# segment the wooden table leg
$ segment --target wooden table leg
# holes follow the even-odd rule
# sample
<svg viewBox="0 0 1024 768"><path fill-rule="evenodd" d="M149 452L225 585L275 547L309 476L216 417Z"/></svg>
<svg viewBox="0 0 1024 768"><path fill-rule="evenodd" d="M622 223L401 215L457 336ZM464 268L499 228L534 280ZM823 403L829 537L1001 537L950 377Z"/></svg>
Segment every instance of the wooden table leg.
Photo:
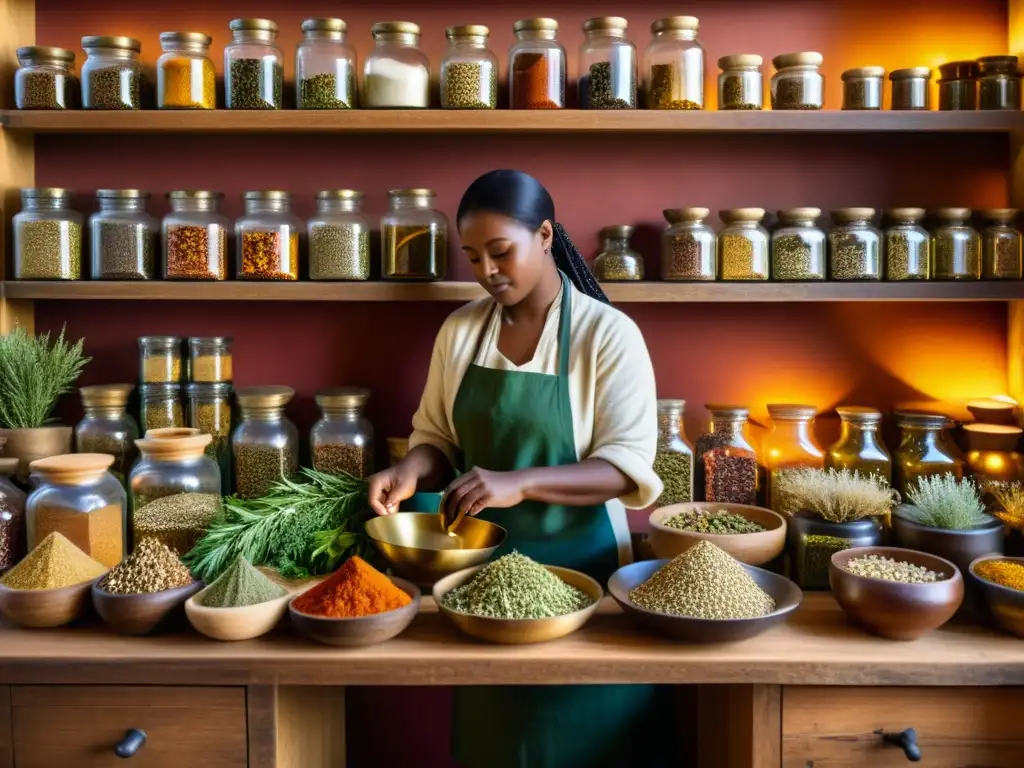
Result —
<svg viewBox="0 0 1024 768"><path fill-rule="evenodd" d="M327 686L284 686L256 685L247 688L249 768L344 768L346 760L344 688Z"/></svg>
<svg viewBox="0 0 1024 768"><path fill-rule="evenodd" d="M698 768L781 768L781 737L782 733L781 686L773 685L699 685L697 693Z"/></svg>

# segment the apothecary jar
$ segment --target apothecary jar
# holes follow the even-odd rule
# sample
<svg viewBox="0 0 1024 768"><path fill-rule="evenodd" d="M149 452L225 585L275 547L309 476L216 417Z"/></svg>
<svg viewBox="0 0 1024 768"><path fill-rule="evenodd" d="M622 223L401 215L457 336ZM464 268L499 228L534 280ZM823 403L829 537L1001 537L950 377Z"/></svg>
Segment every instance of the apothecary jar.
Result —
<svg viewBox="0 0 1024 768"><path fill-rule="evenodd" d="M633 233L633 227L626 225L617 225L603 228L600 232L601 249L595 260L593 269L596 279L603 282L617 282L640 281L644 276L644 264L641 255L630 247L629 240Z"/></svg>
<svg viewBox="0 0 1024 768"><path fill-rule="evenodd" d="M237 391L237 400L241 413L241 421L230 436L236 492L241 498L256 498L264 495L278 482L295 474L298 470L299 435L295 425L285 414L285 408L294 395L294 390L286 386L243 387Z"/></svg>
<svg viewBox="0 0 1024 768"><path fill-rule="evenodd" d="M181 387L179 383L142 383L139 388L140 410L140 430L144 434L153 429L184 428L186 424Z"/></svg>
<svg viewBox="0 0 1024 768"><path fill-rule="evenodd" d="M311 18L303 21L301 27L303 36L296 49L296 86L297 108L302 109L348 109L356 107L356 52L347 39L347 24L340 18Z"/></svg>
<svg viewBox="0 0 1024 768"><path fill-rule="evenodd" d="M291 212L291 192L277 190L251 191L245 193L245 214L236 221L236 278L250 280L286 280L291 281L299 279L299 245L302 221Z"/></svg>
<svg viewBox="0 0 1024 768"><path fill-rule="evenodd" d="M982 248L981 235L968 223L973 212L967 208L942 208L935 212L937 224L932 233L932 269L934 280L977 280L981 278L982 270Z"/></svg>
<svg viewBox="0 0 1024 768"><path fill-rule="evenodd" d="M375 44L364 62L364 83L361 98L361 106L365 108L428 108L430 78L429 59L419 47L420 27L408 21L375 23L371 29Z"/></svg>
<svg viewBox="0 0 1024 768"><path fill-rule="evenodd" d="M743 406L710 404L705 406L710 415L710 428L698 438L695 448L694 500L723 503L756 504L759 485L759 477L757 455L744 433L750 410Z"/></svg>
<svg viewBox="0 0 1024 768"><path fill-rule="evenodd" d="M142 110L145 85L143 68L139 58L141 43L134 38L114 36L87 36L82 38L82 46L88 57L82 67L82 106L86 109L111 110Z"/></svg>
<svg viewBox="0 0 1024 768"><path fill-rule="evenodd" d="M931 236L922 224L927 212L924 208L894 208L887 212L888 222L884 230L885 258L885 279L891 281L914 280L928 280L931 275L930 256Z"/></svg>
<svg viewBox="0 0 1024 768"><path fill-rule="evenodd" d="M136 455L135 441L140 437L139 428L134 418L127 413L128 398L135 386L129 384L108 384L83 387L79 389L85 416L76 426L74 432L76 452L108 454L115 458L109 471L125 486Z"/></svg>
<svg viewBox="0 0 1024 768"><path fill-rule="evenodd" d="M191 32L165 32L160 34L160 42L164 52L157 61L157 107L161 109L204 109L211 110L216 108L216 78L214 65L209 56L209 49L212 39L203 33Z"/></svg>
<svg viewBox="0 0 1024 768"><path fill-rule="evenodd" d="M737 54L722 57L717 61L721 72L718 78L718 110L761 110L763 106L763 79L761 71L763 60L761 56L753 54Z"/></svg>
<svg viewBox="0 0 1024 768"><path fill-rule="evenodd" d="M717 277L717 237L714 231L706 222L710 214L709 208L692 208L666 209L662 213L668 224L662 236L661 265L661 276L663 281L714 281Z"/></svg>
<svg viewBox="0 0 1024 768"><path fill-rule="evenodd" d="M363 193L354 189L320 190L316 197L317 213L307 221L307 234L309 253L309 276L311 280L330 280L363 281L370 278L370 221L361 211Z"/></svg>
<svg viewBox="0 0 1024 768"><path fill-rule="evenodd" d="M634 109L637 105L637 59L635 47L626 37L627 21L621 17L607 16L588 19L583 26L585 37L580 49L579 60L579 104L582 109Z"/></svg>
<svg viewBox="0 0 1024 768"><path fill-rule="evenodd" d="M16 54L20 65L15 75L15 104L18 109L45 110L60 110L77 108L80 97L80 85L74 74L75 55L72 51L61 48L44 46L29 46L16 49Z"/></svg>
<svg viewBox="0 0 1024 768"><path fill-rule="evenodd" d="M517 40L509 49L509 84L510 104L512 109L559 109L565 107L566 67L566 53L564 48L557 40L558 21L544 17L519 20L512 26Z"/></svg>
<svg viewBox="0 0 1024 768"><path fill-rule="evenodd" d="M816 410L813 406L793 404L769 404L767 409L772 422L771 431L763 438L761 454L765 469L767 484L767 502L769 507L777 512L791 514L797 511L779 490L782 480L787 473L800 469L821 469L824 465L824 452L817 444L811 432Z"/></svg>
<svg viewBox="0 0 1024 768"><path fill-rule="evenodd" d="M1022 234L1014 225L1019 213L1018 209L1006 209L988 209L981 212L986 224L982 231L983 272L982 277L987 280L1020 280L1022 276Z"/></svg>
<svg viewBox="0 0 1024 768"><path fill-rule="evenodd" d="M663 491L654 505L658 507L693 501L694 486L694 453L686 438L683 425L685 401L674 399L659 399L657 403L658 421L658 443L653 466L655 472L663 484Z"/></svg>
<svg viewBox="0 0 1024 768"><path fill-rule="evenodd" d="M82 230L83 216L70 208L73 191L59 188L23 188L21 192L22 210L13 217L14 278L18 280L79 280L82 276Z"/></svg>
<svg viewBox="0 0 1024 768"><path fill-rule="evenodd" d="M824 280L826 276L827 244L825 232L816 225L821 213L819 208L792 208L778 211L779 225L771 234L771 278L777 281L801 281Z"/></svg>
<svg viewBox="0 0 1024 768"><path fill-rule="evenodd" d="M448 109L497 109L498 62L497 57L486 45L490 32L487 26L480 25L462 25L447 28L446 34L448 45L441 67L440 78L440 93L441 107Z"/></svg>
<svg viewBox="0 0 1024 768"><path fill-rule="evenodd" d="M725 225L718 235L718 247L719 279L727 281L768 280L770 265L770 235L761 223L765 215L764 208L737 208L720 211L718 215Z"/></svg>
<svg viewBox="0 0 1024 768"><path fill-rule="evenodd" d="M704 50L697 37L700 21L694 16L673 16L657 20L651 25L652 39L644 53L644 77L647 109L699 110L704 108L703 78L704 68Z"/></svg>
<svg viewBox="0 0 1024 768"><path fill-rule="evenodd" d="M880 280L882 271L881 262L881 231L874 226L875 209L854 207L832 210L833 228L828 232L830 256L830 275L832 280Z"/></svg>
<svg viewBox="0 0 1024 768"><path fill-rule="evenodd" d="M310 434L311 459L315 470L337 475L345 473L361 479L374 472L374 428L364 414L366 404L371 394L369 390L353 387L341 387L322 390L316 393L316 401L321 410L321 417L314 425Z"/></svg>
<svg viewBox="0 0 1024 768"><path fill-rule="evenodd" d="M845 470L867 476L875 476L891 484L892 476L892 459L884 443L878 433L882 420L881 412L873 408L854 406L840 406L835 409L841 420L841 432L838 441L829 448L826 457L826 465L837 470Z"/></svg>
<svg viewBox="0 0 1024 768"><path fill-rule="evenodd" d="M428 189L397 189L388 192L391 210L381 218L382 277L387 280L409 280L432 281L444 279L447 270L448 224L447 217L434 207L435 191Z"/></svg>
<svg viewBox="0 0 1024 768"><path fill-rule="evenodd" d="M219 204L224 197L222 193L210 190L175 190L166 194L171 210L164 218L162 224L162 262L164 279L173 280L225 280L228 276L228 241L231 221L219 212Z"/></svg>
<svg viewBox="0 0 1024 768"><path fill-rule="evenodd" d="M775 71L770 83L772 109L777 110L821 110L824 105L824 77L820 70L824 58L819 52L796 52L775 56L772 61Z"/></svg>
<svg viewBox="0 0 1024 768"><path fill-rule="evenodd" d="M947 417L937 414L913 413L899 413L900 443L893 457L893 485L905 503L909 501L909 493L916 488L920 478L927 476L952 474L959 480L963 474L963 463L947 440L945 433L949 425Z"/></svg>
<svg viewBox="0 0 1024 768"><path fill-rule="evenodd" d="M157 277L157 252L160 223L145 210L150 194L144 190L130 189L100 189L96 193L99 210L90 217L92 280L149 280Z"/></svg>
<svg viewBox="0 0 1024 768"><path fill-rule="evenodd" d="M258 110L275 110L283 108L283 55L276 42L279 27L273 21L257 18L239 18L231 21L229 27L232 33L232 41L224 48L225 96L227 109Z"/></svg>

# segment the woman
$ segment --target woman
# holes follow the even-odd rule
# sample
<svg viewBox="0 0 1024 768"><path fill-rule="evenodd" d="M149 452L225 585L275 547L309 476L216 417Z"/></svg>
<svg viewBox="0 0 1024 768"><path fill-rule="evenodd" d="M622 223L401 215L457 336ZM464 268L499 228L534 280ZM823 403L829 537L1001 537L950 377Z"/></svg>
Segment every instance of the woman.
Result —
<svg viewBox="0 0 1024 768"><path fill-rule="evenodd" d="M460 308L446 320L436 340L424 393L414 420L409 453L401 463L369 478L370 504L377 514L391 514L419 488L446 488L442 502L449 519L462 512L501 524L509 533L498 556L515 549L542 563L584 571L603 583L631 556L625 506L642 507L655 501L662 487L652 468L657 436L656 395L652 366L641 333L630 319L611 307L569 238L555 222L553 200L537 179L517 171L498 170L479 177L464 194L456 217L463 249L488 297ZM639 744L650 742L651 729L639 726L653 700L653 688L624 686L550 687L458 688L455 697L455 759L468 768L653 764L649 756L634 753Z"/></svg>

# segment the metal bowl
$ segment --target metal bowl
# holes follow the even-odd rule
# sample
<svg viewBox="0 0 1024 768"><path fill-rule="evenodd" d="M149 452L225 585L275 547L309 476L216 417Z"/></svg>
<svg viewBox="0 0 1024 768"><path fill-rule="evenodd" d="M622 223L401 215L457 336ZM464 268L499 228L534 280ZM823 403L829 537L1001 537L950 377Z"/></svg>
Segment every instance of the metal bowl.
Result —
<svg viewBox="0 0 1024 768"><path fill-rule="evenodd" d="M585 592L593 601L588 607L563 616L540 619L501 619L477 616L446 608L441 602L445 594L468 581L485 566L481 565L454 573L438 582L433 589L433 596L441 612L446 616L460 629L472 637L497 643L512 644L522 644L542 642L565 636L581 628L595 611L603 595L603 589L597 581L580 572L555 566L544 566L552 573L567 583Z"/></svg>
<svg viewBox="0 0 1024 768"><path fill-rule="evenodd" d="M421 586L428 586L453 573L485 562L505 539L506 531L500 526L475 518L467 518L460 523L455 536L451 537L442 530L436 513L401 513L375 517L366 523L366 531L378 550L397 573Z"/></svg>

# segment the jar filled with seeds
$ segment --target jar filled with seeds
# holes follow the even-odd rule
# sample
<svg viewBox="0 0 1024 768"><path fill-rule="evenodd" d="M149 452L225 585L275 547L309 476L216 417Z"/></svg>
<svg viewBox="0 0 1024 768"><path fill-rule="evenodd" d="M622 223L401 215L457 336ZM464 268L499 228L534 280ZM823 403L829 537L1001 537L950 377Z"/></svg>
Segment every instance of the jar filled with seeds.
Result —
<svg viewBox="0 0 1024 768"><path fill-rule="evenodd" d="M147 212L145 207L150 194L142 190L126 189L102 189L95 192L100 210L90 217L92 264L92 280L148 280L156 277L156 248L159 229L159 222Z"/></svg>
<svg viewBox="0 0 1024 768"><path fill-rule="evenodd" d="M706 222L710 212L707 208L664 209L663 214L668 224L662 236L661 271L662 281L714 281L717 276L717 238L714 231Z"/></svg>
<svg viewBox="0 0 1024 768"><path fill-rule="evenodd" d="M1020 280L1022 276L1022 234L1014 225L1019 213L1017 209L989 209L981 212L987 223L982 232L983 269L982 278L988 280Z"/></svg>
<svg viewBox="0 0 1024 768"><path fill-rule="evenodd" d="M310 434L310 450L314 469L333 475L348 474L361 479L374 472L374 428L363 413L370 394L369 390L350 387L320 390L316 395L316 401L322 412L321 418L314 424Z"/></svg>
<svg viewBox="0 0 1024 768"><path fill-rule="evenodd" d="M833 228L828 233L830 256L830 277L834 280L881 280L881 232L873 226L872 221L875 215L875 210L871 208L845 208L832 211Z"/></svg>
<svg viewBox="0 0 1024 768"><path fill-rule="evenodd" d="M140 381L144 383L165 383L177 385L182 379L182 347L183 341L182 337L166 336L145 336L138 339L140 351Z"/></svg>
<svg viewBox="0 0 1024 768"><path fill-rule="evenodd" d="M719 280L769 280L769 265L770 237L767 231L760 223L766 214L763 208L739 208L720 211L719 216L725 226L718 234L718 248Z"/></svg>
<svg viewBox="0 0 1024 768"><path fill-rule="evenodd" d="M767 409L772 421L772 428L764 438L761 452L767 484L766 502L770 508L777 512L791 514L797 511L783 493L778 492L780 481L787 473L800 469L821 469L824 465L824 451L816 444L812 430L816 410L813 406L786 404L768 404Z"/></svg>
<svg viewBox="0 0 1024 768"><path fill-rule="evenodd" d="M73 191L59 188L23 188L21 192L22 210L12 218L14 258L14 278L18 280L77 280L82 278L82 228L83 216L70 208Z"/></svg>
<svg viewBox="0 0 1024 768"><path fill-rule="evenodd" d="M317 214L307 222L307 234L309 246L309 277L313 280L337 280L360 281L368 280L370 276L370 222L361 212L363 193L355 190L323 190L317 193Z"/></svg>
<svg viewBox="0 0 1024 768"><path fill-rule="evenodd" d="M655 503L657 507L678 503L685 503L693 500L693 449L687 442L683 428L684 400L668 399L659 399L657 404L658 414L658 445L655 456L653 468L663 484L663 491Z"/></svg>
<svg viewBox="0 0 1024 768"><path fill-rule="evenodd" d="M45 110L73 109L79 107L80 85L74 74L75 56L73 52L62 48L43 46L26 46L16 50L19 66L15 76L15 104L18 109Z"/></svg>
<svg viewBox="0 0 1024 768"><path fill-rule="evenodd" d="M914 67L892 71L889 75L892 85L892 102L891 109L896 110L929 110L931 97L930 91L931 71L928 67Z"/></svg>
<svg viewBox="0 0 1024 768"><path fill-rule="evenodd" d="M583 24L585 37L580 49L578 94L581 109L635 109L637 105L637 59L635 46L626 38L627 20L621 17L593 17Z"/></svg>
<svg viewBox="0 0 1024 768"><path fill-rule="evenodd" d="M231 403L232 385L226 382L210 383L193 383L187 385L185 390L188 401L188 423L191 428L211 436L211 440L205 448L205 454L217 463L221 480L222 491L227 496L230 492L232 412Z"/></svg>
<svg viewBox="0 0 1024 768"><path fill-rule="evenodd" d="M894 208L887 212L888 224L884 231L886 280L892 281L911 280L929 280L931 275L930 264L930 248L931 236L922 224L927 212L923 208Z"/></svg>
<svg viewBox="0 0 1024 768"><path fill-rule="evenodd" d="M1021 73L1018 67L1018 57L1002 55L982 57L978 59L979 70L978 89L979 109L984 110L1011 110L1020 111L1022 106L1021 89Z"/></svg>
<svg viewBox="0 0 1024 768"><path fill-rule="evenodd" d="M80 393L85 416L75 427L75 452L80 453L96 453L112 455L115 459L110 471L122 485L126 485L128 476L136 455L135 442L139 437L139 429L135 419L126 412L129 395L135 386L128 384L111 384L80 387Z"/></svg>
<svg viewBox="0 0 1024 768"><path fill-rule="evenodd" d="M879 430L882 420L881 412L872 408L852 406L842 406L835 409L841 420L841 433L837 442L830 447L826 457L826 465L831 468L859 473L865 476L874 476L883 479L890 484L892 480L892 461L889 453L879 434Z"/></svg>
<svg viewBox="0 0 1024 768"><path fill-rule="evenodd" d="M725 503L756 504L759 485L758 461L755 451L744 434L750 411L742 405L705 405L711 420L709 429L698 438L694 451L695 458L694 473L694 500Z"/></svg>
<svg viewBox="0 0 1024 768"><path fill-rule="evenodd" d="M189 354L189 381L199 383L231 383L233 375L233 364L231 349L233 339L228 336L217 336L213 337L192 337L188 338Z"/></svg>
<svg viewBox="0 0 1024 768"><path fill-rule="evenodd" d="M285 191L272 190L268 191L250 191L245 193L245 215L236 221L237 259L236 278L250 280L286 280L293 281L299 279L299 243L302 221L291 212L291 194Z"/></svg>
<svg viewBox="0 0 1024 768"><path fill-rule="evenodd" d="M212 39L206 34L195 32L165 32L160 35L161 46L164 52L157 61L157 107L161 109L204 109L211 110L216 108L216 78L214 65L209 56L209 49Z"/></svg>
<svg viewBox="0 0 1024 768"><path fill-rule="evenodd" d="M297 105L298 109L348 109L357 107L356 74L356 52L347 39L347 24L340 18L311 18L303 21L301 27L303 36L296 49L296 86Z"/></svg>
<svg viewBox="0 0 1024 768"><path fill-rule="evenodd" d="M260 110L277 110L283 108L283 55L276 43L279 28L273 21L256 18L239 18L231 21L229 26L233 40L224 48L225 94L225 104L227 109Z"/></svg>
<svg viewBox="0 0 1024 768"><path fill-rule="evenodd" d="M979 67L976 61L957 61L938 66L940 77L938 81L939 99L939 111L968 110L977 110L977 103Z"/></svg>
<svg viewBox="0 0 1024 768"><path fill-rule="evenodd" d="M873 66L845 70L840 77L843 83L843 110L882 110L884 101L884 89L885 71L884 67Z"/></svg>
<svg viewBox="0 0 1024 768"><path fill-rule="evenodd" d="M443 280L446 274L448 241L448 221L444 214L433 207L435 194L431 189L400 189L389 191L390 211L381 218L382 264L382 277L387 280L411 280L432 281Z"/></svg>
<svg viewBox="0 0 1024 768"><path fill-rule="evenodd" d="M959 480L963 475L963 461L956 456L956 451L948 441L945 433L950 423L947 417L936 414L914 413L898 413L900 433L899 445L893 457L893 485L903 499L907 499L911 490L915 489L921 477L948 474L952 474Z"/></svg>
<svg viewBox="0 0 1024 768"><path fill-rule="evenodd" d="M265 495L276 482L294 475L298 470L298 430L285 414L285 407L294 395L294 390L284 386L265 386L238 389L237 396L242 421L234 430L231 437L236 493L243 498L255 498Z"/></svg>
<svg viewBox="0 0 1024 768"><path fill-rule="evenodd" d="M441 108L452 109L497 109L498 59L487 46L489 29L482 25L462 25L447 28L446 35L448 43L447 50L441 64L440 85Z"/></svg>
<svg viewBox="0 0 1024 768"><path fill-rule="evenodd" d="M673 16L656 20L651 27L653 37L645 52L644 61L644 83L646 98L645 102L648 109L700 110L704 108L703 82L704 64L704 50L697 38L699 20L692 16Z"/></svg>
<svg viewBox="0 0 1024 768"><path fill-rule="evenodd" d="M82 38L82 46L87 56L82 68L82 106L86 109L113 110L137 110L143 108L144 72L139 58L141 43L134 38L114 36L87 36Z"/></svg>
<svg viewBox="0 0 1024 768"><path fill-rule="evenodd" d="M516 42L509 48L509 83L510 105L512 109L557 109L565 107L566 65L566 51L556 38L559 22L550 18L533 18L516 21L513 26Z"/></svg>
<svg viewBox="0 0 1024 768"><path fill-rule="evenodd" d="M141 384L139 388L140 398L140 427L143 434L154 429L184 428L186 424L182 399L181 385L175 383L153 383L149 384Z"/></svg>
<svg viewBox="0 0 1024 768"><path fill-rule="evenodd" d="M771 235L771 279L777 281L801 281L824 280L826 276L827 249L825 232L815 224L822 213L819 208L793 208L778 211L780 225Z"/></svg>
<svg viewBox="0 0 1024 768"><path fill-rule="evenodd" d="M364 83L360 105L365 108L427 108L429 104L430 69L428 56L419 48L420 27L415 23L400 21L373 24L372 30L375 46L367 57L364 64Z"/></svg>
<svg viewBox="0 0 1024 768"><path fill-rule="evenodd" d="M763 60L761 56L753 54L738 54L721 57L718 61L718 66L722 70L718 78L718 110L761 110L763 106L763 79L761 71Z"/></svg>
<svg viewBox="0 0 1024 768"><path fill-rule="evenodd" d="M598 281L607 282L641 281L644 276L644 264L641 255L630 247L629 240L635 228L627 225L618 225L603 228L599 235L602 242L601 249L594 262L594 275Z"/></svg>
<svg viewBox="0 0 1024 768"><path fill-rule="evenodd" d="M821 110L824 105L824 77L820 70L824 57L818 52L797 52L779 55L773 58L773 65L776 71L770 83L772 108L776 110Z"/></svg>
<svg viewBox="0 0 1024 768"><path fill-rule="evenodd" d="M16 565L24 557L26 536L25 525L25 511L26 495L11 479L17 475L20 463L18 458L1 458L0 463L0 575Z"/></svg>
<svg viewBox="0 0 1024 768"><path fill-rule="evenodd" d="M170 280L226 280L228 275L228 240L231 222L219 212L219 205L223 197L222 193L209 190L176 190L166 194L172 211L164 217L162 224L163 262L163 277Z"/></svg>
<svg viewBox="0 0 1024 768"><path fill-rule="evenodd" d="M982 248L981 235L968 223L973 212L967 208L944 208L936 211L937 224L932 234L932 269L934 280L979 280L982 274Z"/></svg>

